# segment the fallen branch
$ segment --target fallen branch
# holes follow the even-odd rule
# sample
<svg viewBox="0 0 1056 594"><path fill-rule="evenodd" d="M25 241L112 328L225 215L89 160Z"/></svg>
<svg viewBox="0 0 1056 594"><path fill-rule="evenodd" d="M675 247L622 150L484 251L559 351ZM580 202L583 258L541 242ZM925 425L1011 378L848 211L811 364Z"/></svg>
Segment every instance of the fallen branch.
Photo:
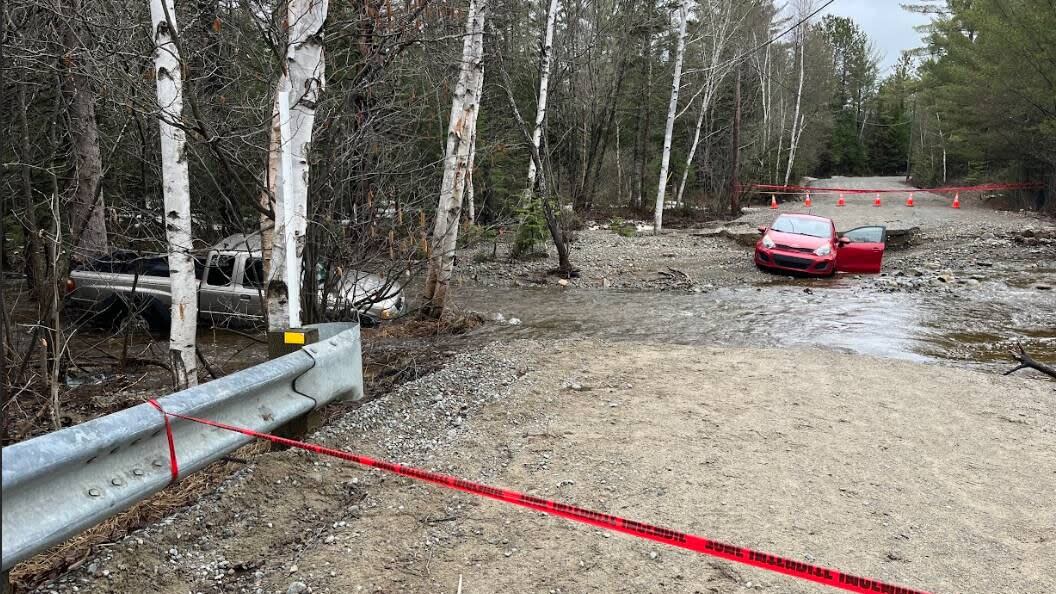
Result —
<svg viewBox="0 0 1056 594"><path fill-rule="evenodd" d="M201 350L196 348L195 351L198 361L205 367L210 376L214 379L218 379L224 375L223 372L214 367L210 363L205 357Z"/></svg>
<svg viewBox="0 0 1056 594"><path fill-rule="evenodd" d="M657 274L667 281L671 283L674 288L683 288L687 289L693 286L693 282L690 276L686 273L680 270L668 267L668 271L657 271Z"/></svg>
<svg viewBox="0 0 1056 594"><path fill-rule="evenodd" d="M1056 379L1056 368L1044 364L1035 360L1028 354L1020 343L1016 343L1017 350L1010 351L1011 357L1020 364L1005 373L1006 376L1025 368L1030 368L1039 371Z"/></svg>

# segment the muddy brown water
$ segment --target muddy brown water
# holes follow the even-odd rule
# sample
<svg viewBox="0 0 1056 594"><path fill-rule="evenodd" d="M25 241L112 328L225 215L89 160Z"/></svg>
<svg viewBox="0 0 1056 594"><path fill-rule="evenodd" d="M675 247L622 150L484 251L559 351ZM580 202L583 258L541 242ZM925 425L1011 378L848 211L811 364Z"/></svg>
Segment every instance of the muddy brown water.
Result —
<svg viewBox="0 0 1056 594"><path fill-rule="evenodd" d="M917 361L946 362L997 370L1009 367L1008 350L1018 341L1043 362L1056 360L1056 292L1036 289L1037 280L1025 281L1020 274L998 270L977 285L936 292L877 292L872 279L849 275L827 280L760 277L742 287L717 289L707 293L655 292L550 287L513 289L464 286L456 290L460 305L487 314L519 319L521 324L490 324L477 333L484 336L542 338L575 335L614 340L695 345L718 344L764 347L820 346L855 353Z"/></svg>

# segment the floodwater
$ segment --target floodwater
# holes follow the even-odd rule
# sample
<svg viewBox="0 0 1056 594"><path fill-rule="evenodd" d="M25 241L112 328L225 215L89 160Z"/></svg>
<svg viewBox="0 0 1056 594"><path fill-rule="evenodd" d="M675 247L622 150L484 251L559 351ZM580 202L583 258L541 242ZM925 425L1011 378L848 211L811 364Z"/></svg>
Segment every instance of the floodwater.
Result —
<svg viewBox="0 0 1056 594"><path fill-rule="evenodd" d="M705 293L634 291L550 287L509 289L462 286L456 292L460 305L487 314L501 313L505 318L519 318L520 324L490 324L480 331L484 335L541 338L580 336L611 340L684 344L774 347L822 347L869 355L919 361L946 362L997 369L1009 367L1008 351L1018 341L1040 360L1056 359L1056 293L1037 289L1016 275L1006 276L995 270L994 278L950 292L880 292L865 278L844 275L835 279L768 279L736 288L724 288Z"/></svg>

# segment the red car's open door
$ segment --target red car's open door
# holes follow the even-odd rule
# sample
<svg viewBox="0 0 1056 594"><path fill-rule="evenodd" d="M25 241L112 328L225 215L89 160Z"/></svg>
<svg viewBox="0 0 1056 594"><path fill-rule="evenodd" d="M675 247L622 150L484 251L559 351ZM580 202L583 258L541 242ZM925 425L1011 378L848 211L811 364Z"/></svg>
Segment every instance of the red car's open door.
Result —
<svg viewBox="0 0 1056 594"><path fill-rule="evenodd" d="M876 273L880 271L886 243L886 226L867 226L853 229L842 234L839 238L836 261L836 272Z"/></svg>

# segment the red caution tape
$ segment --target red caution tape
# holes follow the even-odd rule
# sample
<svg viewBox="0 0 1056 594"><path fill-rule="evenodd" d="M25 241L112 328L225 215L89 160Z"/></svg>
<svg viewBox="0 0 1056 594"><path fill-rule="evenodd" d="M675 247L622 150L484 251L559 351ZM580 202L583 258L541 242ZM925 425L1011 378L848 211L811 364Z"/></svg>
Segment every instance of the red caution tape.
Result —
<svg viewBox="0 0 1056 594"><path fill-rule="evenodd" d="M309 443L281 437L223 423L164 411L154 400L151 404L165 415L234 432L279 444L345 460L364 466L452 489L516 505L563 518L704 554L826 585L851 592L897 594L929 594L926 592L849 574L833 569L815 565L666 528L660 527L517 492L485 485L450 476ZM172 466L175 474L176 465L171 434L169 430L170 453L173 457Z"/></svg>
<svg viewBox="0 0 1056 594"><path fill-rule="evenodd" d="M980 191L1023 190L1034 190L1043 189L1044 185L1040 182L1026 182L1024 183L993 183L971 186L947 186L928 189L917 189L913 188L897 189L828 188L808 186L760 184L753 184L745 186L738 186L741 191L768 193L789 193L796 194L808 192L819 193L834 193L838 192L854 194L889 193L902 193L912 191L922 191L932 193L950 193Z"/></svg>
<svg viewBox="0 0 1056 594"><path fill-rule="evenodd" d="M165 411L156 400L151 399L147 402L159 411L163 416L165 430L167 439L170 461L171 482L174 482L178 479L179 471L178 461L176 455L173 434L169 419L170 414Z"/></svg>

